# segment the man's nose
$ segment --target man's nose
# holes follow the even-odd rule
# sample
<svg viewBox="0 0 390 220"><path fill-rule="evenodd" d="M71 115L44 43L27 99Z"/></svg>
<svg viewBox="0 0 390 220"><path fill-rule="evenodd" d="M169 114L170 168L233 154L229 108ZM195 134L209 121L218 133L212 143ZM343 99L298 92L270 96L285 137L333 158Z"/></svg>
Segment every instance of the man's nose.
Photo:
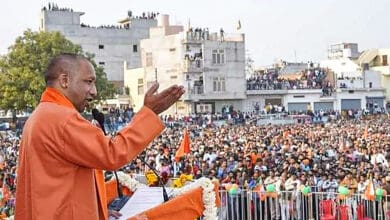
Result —
<svg viewBox="0 0 390 220"><path fill-rule="evenodd" d="M93 85L90 91L90 95L94 98L96 98L97 94L97 90L96 85Z"/></svg>

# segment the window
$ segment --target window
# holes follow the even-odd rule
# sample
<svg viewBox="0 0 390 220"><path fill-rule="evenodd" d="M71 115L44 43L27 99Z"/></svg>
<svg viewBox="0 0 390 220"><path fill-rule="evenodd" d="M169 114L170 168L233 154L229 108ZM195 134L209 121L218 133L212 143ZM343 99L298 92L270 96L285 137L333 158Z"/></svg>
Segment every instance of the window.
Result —
<svg viewBox="0 0 390 220"><path fill-rule="evenodd" d="M176 48L170 48L169 51L172 52L176 51Z"/></svg>
<svg viewBox="0 0 390 220"><path fill-rule="evenodd" d="M99 49L104 49L104 45L99 44L98 48L99 46Z"/></svg>
<svg viewBox="0 0 390 220"><path fill-rule="evenodd" d="M224 50L222 49L216 49L218 50L213 50L212 53L212 63L215 64L221 64L225 63Z"/></svg>
<svg viewBox="0 0 390 220"><path fill-rule="evenodd" d="M99 62L99 65L103 66L104 64L105 66L105 62Z"/></svg>
<svg viewBox="0 0 390 220"><path fill-rule="evenodd" d="M387 66L388 64L388 60L387 55L382 55L382 64L383 66Z"/></svg>
<svg viewBox="0 0 390 220"><path fill-rule="evenodd" d="M143 85L138 85L137 92L138 90L138 95L143 95L144 93L144 89Z"/></svg>
<svg viewBox="0 0 390 220"><path fill-rule="evenodd" d="M170 79L177 79L179 77L177 75L174 75L170 76Z"/></svg>
<svg viewBox="0 0 390 220"><path fill-rule="evenodd" d="M147 52L146 55L146 66L152 66L153 64L153 60L152 53L151 52Z"/></svg>
<svg viewBox="0 0 390 220"><path fill-rule="evenodd" d="M196 104L196 113L212 113L212 104L206 103L200 103Z"/></svg>
<svg viewBox="0 0 390 220"><path fill-rule="evenodd" d="M136 44L134 45L133 46L133 51L134 53L138 52L138 49Z"/></svg>
<svg viewBox="0 0 390 220"><path fill-rule="evenodd" d="M213 80L213 91L216 92L222 92L226 91L225 81L225 77L214 77Z"/></svg>
<svg viewBox="0 0 390 220"><path fill-rule="evenodd" d="M138 78L138 85L137 89L138 95L143 95L144 93L144 79L142 78Z"/></svg>
<svg viewBox="0 0 390 220"><path fill-rule="evenodd" d="M138 95L143 95L144 93L144 83L143 78L138 78L138 85L137 89Z"/></svg>

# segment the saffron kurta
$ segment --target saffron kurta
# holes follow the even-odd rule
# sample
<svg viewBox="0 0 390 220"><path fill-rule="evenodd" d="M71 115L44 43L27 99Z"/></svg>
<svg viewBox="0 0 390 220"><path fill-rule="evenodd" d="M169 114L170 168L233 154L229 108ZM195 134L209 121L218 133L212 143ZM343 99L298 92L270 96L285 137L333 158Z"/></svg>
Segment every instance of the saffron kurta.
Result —
<svg viewBox="0 0 390 220"><path fill-rule="evenodd" d="M101 130L82 117L72 106L66 98L53 89L48 89L51 95L47 99L42 98L41 102L26 122L23 133L19 154L16 199L16 207L15 220L27 220L31 219L38 220L91 220L104 219L102 208L98 201L98 196L95 181L94 169L107 170L116 170L129 162L136 156L163 130L164 126L156 114L146 107L142 108L135 116L130 124L120 131L114 138L106 137Z"/></svg>

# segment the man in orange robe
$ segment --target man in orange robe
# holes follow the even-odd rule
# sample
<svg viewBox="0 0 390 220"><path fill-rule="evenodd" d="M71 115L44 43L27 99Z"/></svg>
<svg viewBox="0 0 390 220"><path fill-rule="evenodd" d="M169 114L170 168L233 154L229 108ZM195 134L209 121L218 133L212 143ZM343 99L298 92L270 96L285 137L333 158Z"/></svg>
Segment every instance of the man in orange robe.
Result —
<svg viewBox="0 0 390 220"><path fill-rule="evenodd" d="M158 84L153 85L145 95L144 105L132 121L114 137L107 137L97 128L79 114L97 94L95 84L96 76L92 65L83 57L70 54L62 54L55 57L49 64L45 73L46 89L42 95L40 103L25 124L19 154L16 196L16 205L15 220L22 220L34 219L41 220L68 220L77 219L90 220L105 219L104 208L99 200L95 179L94 169L105 170L115 170L127 164L143 150L162 131L164 127L157 114L163 112L178 100L184 92L183 88L175 85L168 88L157 94Z"/></svg>

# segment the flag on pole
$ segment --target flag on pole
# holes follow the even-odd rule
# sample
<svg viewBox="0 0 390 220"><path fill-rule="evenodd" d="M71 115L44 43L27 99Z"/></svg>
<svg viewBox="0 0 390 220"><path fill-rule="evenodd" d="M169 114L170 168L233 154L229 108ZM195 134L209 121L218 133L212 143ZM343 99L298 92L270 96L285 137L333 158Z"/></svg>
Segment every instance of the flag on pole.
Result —
<svg viewBox="0 0 390 220"><path fill-rule="evenodd" d="M185 153L186 154L190 153L190 142L189 135L187 129L184 130L184 131L182 140L180 145L175 155L175 158L176 162L179 162L181 157L183 157Z"/></svg>
<svg viewBox="0 0 390 220"><path fill-rule="evenodd" d="M375 194L374 185L371 177L368 181L368 183L365 190L365 194L364 196L366 200L374 201L375 197Z"/></svg>
<svg viewBox="0 0 390 220"><path fill-rule="evenodd" d="M264 201L266 198L266 192L264 188L264 185L263 184L259 184L252 190L257 193L261 201Z"/></svg>
<svg viewBox="0 0 390 220"><path fill-rule="evenodd" d="M238 21L237 30L240 30L241 28L241 23L239 19Z"/></svg>

